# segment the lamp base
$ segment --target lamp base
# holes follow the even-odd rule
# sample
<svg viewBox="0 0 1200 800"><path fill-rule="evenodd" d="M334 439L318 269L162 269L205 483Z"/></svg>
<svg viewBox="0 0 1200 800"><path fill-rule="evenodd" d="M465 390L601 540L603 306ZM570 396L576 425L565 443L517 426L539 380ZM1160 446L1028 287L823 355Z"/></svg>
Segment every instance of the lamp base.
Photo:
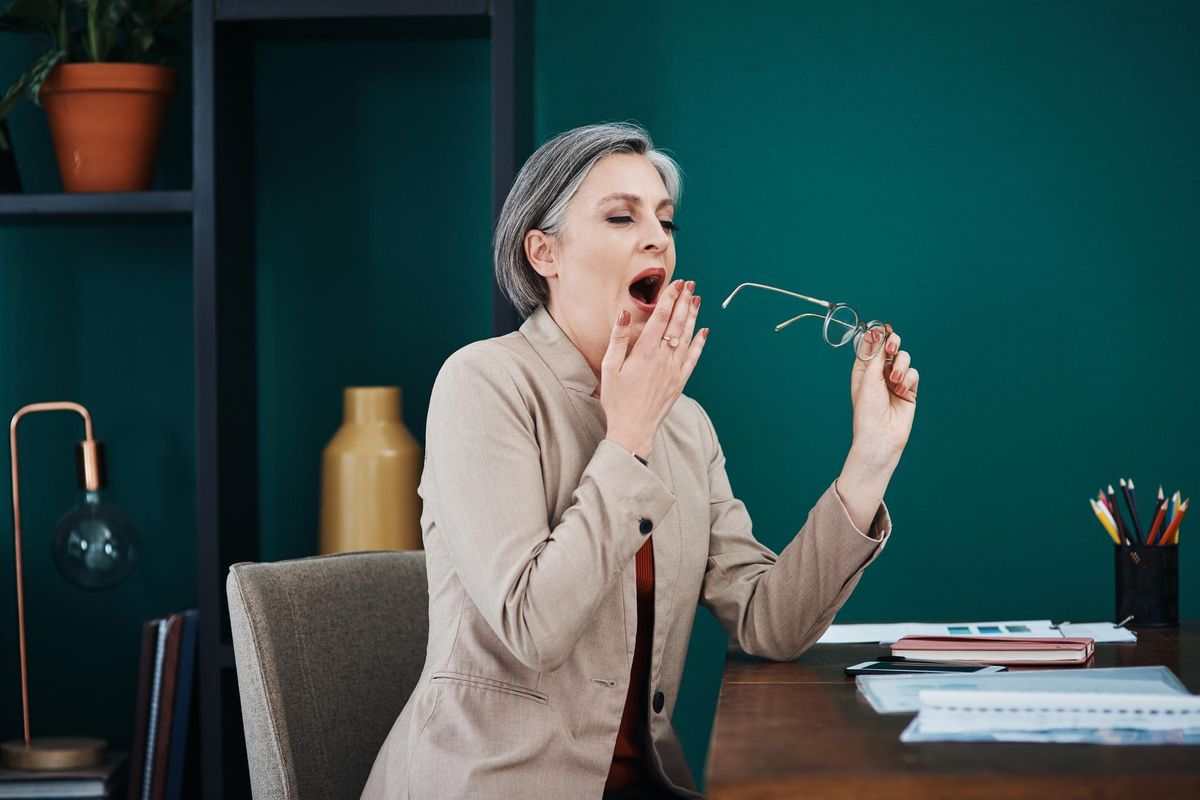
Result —
<svg viewBox="0 0 1200 800"><path fill-rule="evenodd" d="M99 765L107 759L107 742L101 739L78 737L43 737L32 739L27 748L23 739L8 741L0 745L0 762L6 767L14 769L39 770L71 769Z"/></svg>

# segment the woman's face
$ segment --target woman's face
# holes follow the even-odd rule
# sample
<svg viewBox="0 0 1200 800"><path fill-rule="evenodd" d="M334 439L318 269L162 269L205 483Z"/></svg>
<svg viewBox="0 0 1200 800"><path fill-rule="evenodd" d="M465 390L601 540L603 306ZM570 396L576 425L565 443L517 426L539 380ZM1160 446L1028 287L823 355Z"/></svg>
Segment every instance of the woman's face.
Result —
<svg viewBox="0 0 1200 800"><path fill-rule="evenodd" d="M621 153L607 156L595 164L567 208L566 221L559 236L543 241L550 262L531 261L548 282L550 297L548 308L561 325L566 323L577 342L604 351L618 313L624 308L631 312L630 342L636 340L654 308L658 295L672 278L676 257L673 235L674 208L660 175L650 161L642 155ZM527 235L527 253L531 243Z"/></svg>

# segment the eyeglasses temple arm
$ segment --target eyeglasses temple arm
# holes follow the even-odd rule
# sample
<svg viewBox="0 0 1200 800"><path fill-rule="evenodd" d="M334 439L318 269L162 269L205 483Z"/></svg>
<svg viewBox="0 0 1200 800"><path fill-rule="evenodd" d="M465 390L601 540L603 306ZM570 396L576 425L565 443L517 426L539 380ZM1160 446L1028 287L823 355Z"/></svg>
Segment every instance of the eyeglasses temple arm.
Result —
<svg viewBox="0 0 1200 800"><path fill-rule="evenodd" d="M723 301L722 308L726 308L730 302L742 288L749 287L754 287L787 295L815 303L829 309L832 305L831 303L779 288L756 283L742 283L735 288L727 298Z"/></svg>

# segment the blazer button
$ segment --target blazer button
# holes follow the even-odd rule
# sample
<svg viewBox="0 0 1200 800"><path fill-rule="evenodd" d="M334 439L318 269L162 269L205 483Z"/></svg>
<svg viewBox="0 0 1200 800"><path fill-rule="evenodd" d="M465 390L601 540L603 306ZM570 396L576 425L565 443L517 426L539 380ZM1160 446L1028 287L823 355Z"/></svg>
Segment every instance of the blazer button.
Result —
<svg viewBox="0 0 1200 800"><path fill-rule="evenodd" d="M644 535L650 534L653 528L653 524L652 521L646 518L640 518L639 531Z"/></svg>
<svg viewBox="0 0 1200 800"><path fill-rule="evenodd" d="M656 713L660 713L664 706L665 699L662 691L657 691L653 697L653 709Z"/></svg>

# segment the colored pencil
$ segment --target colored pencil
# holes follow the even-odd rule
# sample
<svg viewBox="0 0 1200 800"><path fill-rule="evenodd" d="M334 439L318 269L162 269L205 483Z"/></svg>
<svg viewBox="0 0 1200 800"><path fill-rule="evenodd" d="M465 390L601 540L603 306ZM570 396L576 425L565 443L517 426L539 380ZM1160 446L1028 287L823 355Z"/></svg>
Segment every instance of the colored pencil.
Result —
<svg viewBox="0 0 1200 800"><path fill-rule="evenodd" d="M1155 544L1155 540L1165 516L1166 507L1165 500L1161 495L1161 486L1160 489L1160 496L1157 501L1151 529L1147 539L1147 544Z"/></svg>
<svg viewBox="0 0 1200 800"><path fill-rule="evenodd" d="M1131 493L1126 481L1122 478L1119 482L1121 493L1124 497L1126 506L1129 511L1132 524L1132 530L1138 545L1144 545L1145 541L1140 527Z"/></svg>
<svg viewBox="0 0 1200 800"><path fill-rule="evenodd" d="M1169 543L1166 539L1166 529L1169 529L1175 518L1178 512L1179 498L1180 492L1177 490L1167 501L1167 512L1164 521L1164 530L1158 539L1165 544Z"/></svg>
<svg viewBox="0 0 1200 800"><path fill-rule="evenodd" d="M1116 531L1115 525L1111 522L1107 515L1107 510L1097 501L1089 498L1089 502L1095 514L1116 545L1120 545L1121 541Z"/></svg>
<svg viewBox="0 0 1200 800"><path fill-rule="evenodd" d="M1099 498L1097 505L1104 515L1109 524L1118 532L1118 538L1121 536L1115 520L1109 507L1107 501L1104 497L1103 492L1099 493Z"/></svg>
<svg viewBox="0 0 1200 800"><path fill-rule="evenodd" d="M1183 517L1186 512L1188 503L1185 499L1183 504L1179 506L1178 513L1164 535L1166 544L1177 544L1179 531Z"/></svg>
<svg viewBox="0 0 1200 800"><path fill-rule="evenodd" d="M1133 481L1131 477L1127 482L1128 493L1127 493L1131 507L1131 512L1139 537L1145 541L1144 532L1140 524L1140 517L1136 500L1136 493Z"/></svg>
<svg viewBox="0 0 1200 800"><path fill-rule="evenodd" d="M1109 483L1108 487L1107 500L1110 510L1113 515L1116 522L1118 531L1125 544L1130 545L1132 542L1127 527L1126 527L1118 506L1113 486Z"/></svg>

